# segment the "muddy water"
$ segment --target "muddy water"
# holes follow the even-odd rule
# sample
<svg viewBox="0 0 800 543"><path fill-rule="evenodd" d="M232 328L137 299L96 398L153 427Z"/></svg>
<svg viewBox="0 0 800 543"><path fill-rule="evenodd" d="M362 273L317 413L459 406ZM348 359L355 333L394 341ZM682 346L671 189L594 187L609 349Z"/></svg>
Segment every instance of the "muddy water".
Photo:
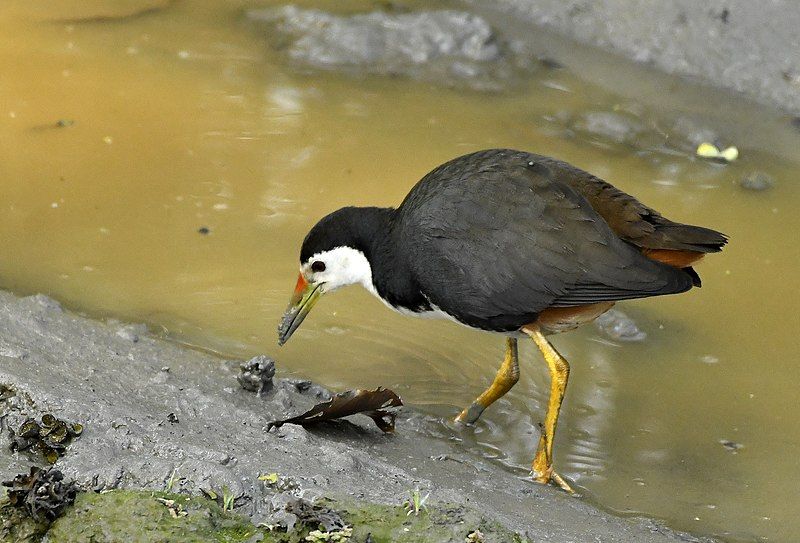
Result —
<svg viewBox="0 0 800 543"><path fill-rule="evenodd" d="M733 243L699 267L705 287L682 296L619 304L649 335L643 343L620 343L589 327L554 339L574 366L557 443L557 464L589 500L619 512L655 516L675 527L738 541L793 541L800 532L797 510L800 467L797 313L800 291L797 271L800 137L780 115L665 78L550 38L536 45L542 53L565 62L567 69L540 68L506 92L488 95L406 80L297 73L240 14L247 3L58 2L44 10L21 0L5 0L0 15L0 284L19 292L46 292L89 314L147 321L176 339L229 355L275 353L283 370L338 387L390 386L411 405L443 418L452 416L486 386L502 354L502 340L443 322L417 321L391 313L360 289L348 289L322 301L289 344L278 351L274 330L293 284L301 238L318 217L343 205L394 205L428 169L456 155L485 147L508 146L559 156L603 176L674 219L708 225L730 234ZM530 460L549 387L544 366L529 346L524 346L521 382L474 429L445 431L444 439L457 439L481 462L499 462L523 476ZM656 136L677 117L688 115L739 146L742 158L727 167L694 159L685 142L661 146ZM644 124L645 136L621 143L575 128L577 119L589 111L617 112ZM754 169L769 173L778 181L770 191L745 191L736 182ZM351 1L343 9L367 6Z"/></svg>

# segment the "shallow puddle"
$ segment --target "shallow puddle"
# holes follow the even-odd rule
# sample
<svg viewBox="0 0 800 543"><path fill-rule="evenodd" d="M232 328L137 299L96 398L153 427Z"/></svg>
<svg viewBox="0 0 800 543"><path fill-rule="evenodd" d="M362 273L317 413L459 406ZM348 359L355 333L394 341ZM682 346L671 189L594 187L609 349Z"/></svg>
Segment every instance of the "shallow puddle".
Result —
<svg viewBox="0 0 800 543"><path fill-rule="evenodd" d="M731 245L699 266L705 287L685 295L619 304L649 336L644 342L621 344L590 326L553 340L574 366L557 444L557 466L592 501L615 511L661 518L673 527L736 541L794 541L800 530L796 509L800 464L800 429L795 412L800 396L796 385L800 289L797 273L800 137L787 118L730 97L688 85L542 34L530 39L532 50L567 67L542 62L503 92L484 93L399 78L358 77L297 70L267 44L266 30L242 17L248 2L57 2L45 9L20 0L6 0L0 10L0 284L21 293L45 292L86 313L147 322L176 339L228 355L274 354L281 369L339 388L387 386L399 392L410 405L444 418L453 416L488 384L502 355L503 340L444 322L416 321L392 313L362 290L350 288L322 301L288 345L278 351L275 329L295 281L299 246L307 229L322 215L343 205L396 205L416 181L432 167L459 154L486 147L512 147L558 156L600 175L676 220L709 226L730 234ZM521 383L471 431L447 430L469 451L523 473L531 458L549 387L544 365L530 346L524 346ZM714 130L741 151L740 160L724 166L694 158L690 138L674 127L680 118ZM752 171L764 171L777 181L770 190L747 191L738 182ZM599 121L609 113L639 128L616 131ZM367 2L346 2L339 10L371 7Z"/></svg>

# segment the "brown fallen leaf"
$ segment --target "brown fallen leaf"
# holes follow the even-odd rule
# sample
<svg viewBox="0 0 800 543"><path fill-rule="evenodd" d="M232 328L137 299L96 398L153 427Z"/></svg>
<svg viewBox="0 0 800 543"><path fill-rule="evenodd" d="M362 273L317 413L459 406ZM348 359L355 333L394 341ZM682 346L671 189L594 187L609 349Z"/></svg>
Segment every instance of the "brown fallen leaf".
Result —
<svg viewBox="0 0 800 543"><path fill-rule="evenodd" d="M370 417L383 432L389 433L394 432L397 408L403 405L402 401L396 393L382 387L372 390L351 390L337 394L331 400L318 404L303 414L287 419L269 422L267 426L267 431L280 427L284 424L297 424L303 426L314 424L318 422L336 419L360 413Z"/></svg>

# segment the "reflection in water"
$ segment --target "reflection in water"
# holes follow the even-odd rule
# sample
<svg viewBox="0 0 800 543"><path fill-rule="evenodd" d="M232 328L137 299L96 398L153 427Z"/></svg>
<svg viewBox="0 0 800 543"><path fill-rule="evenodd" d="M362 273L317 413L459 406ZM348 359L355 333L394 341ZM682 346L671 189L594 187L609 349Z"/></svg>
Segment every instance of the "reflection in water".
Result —
<svg viewBox="0 0 800 543"><path fill-rule="evenodd" d="M1 285L22 292L46 292L85 312L148 322L177 339L235 357L264 352L275 355L283 372L307 376L336 388L389 386L433 420L440 438L453 441L464 456L497 462L524 476L534 450L548 390L545 366L530 345L521 346L522 379L511 393L488 411L474 429L458 429L446 422L487 385L502 357L502 340L443 322L417 321L392 314L362 290L347 289L321 302L290 344L277 351L274 330L292 288L301 238L318 217L343 205L397 205L420 176L448 158L480 148L508 146L559 156L602 176L677 220L707 225L731 234L732 244L699 267L705 286L686 295L621 304L648 336L644 343L614 343L591 326L553 339L574 368L557 439L558 466L589 499L620 512L656 516L681 529L726 535L733 540L791 541L800 529L795 510L800 451L800 427L791 408L800 401L796 376L800 249L789 234L799 229L800 187L795 183L800 135L776 114L630 67L542 33L531 47L566 64L568 69L539 68L514 90L492 94L452 90L404 79L296 73L240 15L247 3L194 2L116 23L52 23L52 18L88 16L100 5L112 15L115 3L64 1L44 11L23 0L7 0L0 9L0 64L15 75L0 82L0 262ZM727 167L693 158L691 136L682 117L714 130L740 147L741 158ZM765 171L778 181L765 192L745 192L737 181L754 171ZM366 6L356 0L342 3L342 10ZM598 84L583 82L575 73L590 74Z"/></svg>

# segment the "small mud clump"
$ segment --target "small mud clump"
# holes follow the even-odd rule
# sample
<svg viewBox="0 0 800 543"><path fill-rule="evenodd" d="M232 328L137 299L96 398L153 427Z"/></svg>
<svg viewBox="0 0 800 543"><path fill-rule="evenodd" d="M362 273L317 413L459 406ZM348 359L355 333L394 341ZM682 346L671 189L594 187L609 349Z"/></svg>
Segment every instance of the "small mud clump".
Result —
<svg viewBox="0 0 800 543"><path fill-rule="evenodd" d="M592 111L584 114L574 121L572 129L588 137L597 137L608 140L617 144L635 144L645 128L641 121L632 115L605 111Z"/></svg>
<svg viewBox="0 0 800 543"><path fill-rule="evenodd" d="M4 481L2 485L8 487L8 497L11 506L24 509L30 517L38 522L51 522L60 516L68 506L72 505L79 490L74 481L64 481L64 476L59 470L51 469L44 470L37 467L31 467L29 475L22 474L18 475L11 481Z"/></svg>
<svg viewBox="0 0 800 543"><path fill-rule="evenodd" d="M237 379L243 389L255 392L260 395L272 389L273 385L273 378L275 374L275 361L264 355L259 355L241 364L240 368L240 372Z"/></svg>
<svg viewBox="0 0 800 543"><path fill-rule="evenodd" d="M76 423L68 423L50 414L46 414L41 417L41 423L32 418L25 420L16 431L10 428L11 436L11 451L20 451L35 450L41 453L47 462L53 464L63 453L74 438L80 436L83 431L83 425Z"/></svg>

